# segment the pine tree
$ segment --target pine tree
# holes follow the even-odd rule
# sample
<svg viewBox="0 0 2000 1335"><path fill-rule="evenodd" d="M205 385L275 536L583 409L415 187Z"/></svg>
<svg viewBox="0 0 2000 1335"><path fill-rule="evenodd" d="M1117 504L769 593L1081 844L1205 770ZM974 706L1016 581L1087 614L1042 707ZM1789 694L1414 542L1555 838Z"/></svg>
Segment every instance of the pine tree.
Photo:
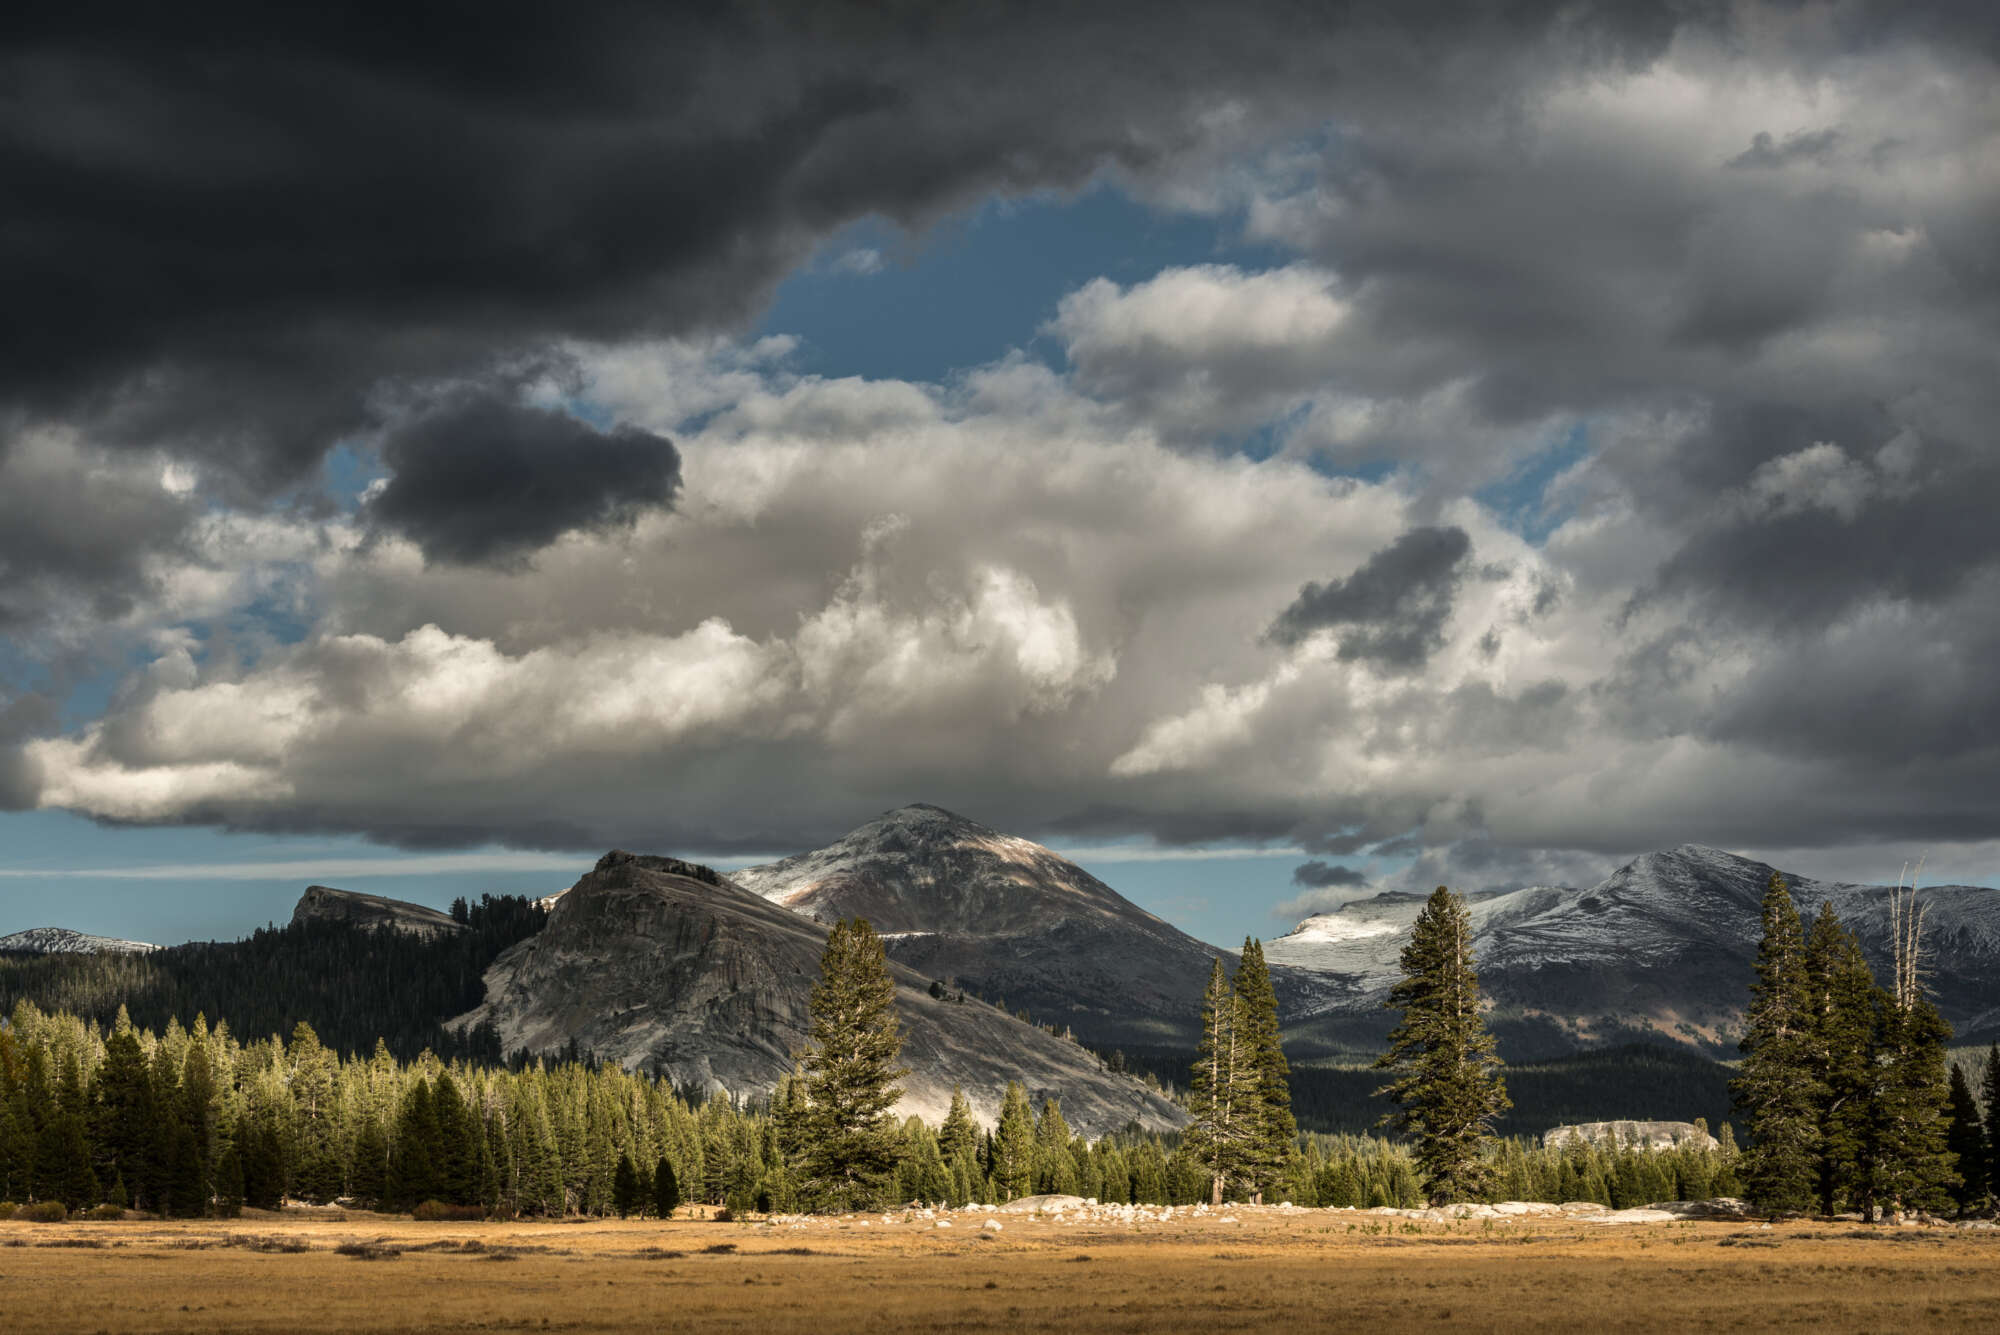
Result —
<svg viewBox="0 0 2000 1335"><path fill-rule="evenodd" d="M1282 1050L1276 997L1260 941L1247 937L1233 984L1244 1022L1244 1044L1256 1084L1252 1110L1251 1148L1245 1165L1252 1185L1254 1202L1261 1203L1265 1191L1274 1189L1298 1161L1297 1127L1291 1104L1289 1066Z"/></svg>
<svg viewBox="0 0 2000 1335"><path fill-rule="evenodd" d="M627 1218L638 1208L642 1195L637 1173L628 1154L620 1153L615 1171L612 1195L613 1208L620 1219Z"/></svg>
<svg viewBox="0 0 2000 1335"><path fill-rule="evenodd" d="M1077 1189L1075 1166L1070 1152L1071 1130L1061 1111L1059 1101L1053 1096L1045 1100L1035 1126L1035 1191L1039 1194L1075 1194Z"/></svg>
<svg viewBox="0 0 2000 1335"><path fill-rule="evenodd" d="M465 1101L451 1073L441 1071L434 1083L432 1101L437 1133L435 1161L436 1175L435 1199L457 1205L469 1205L478 1203L480 1184L480 1153L485 1138L477 1114Z"/></svg>
<svg viewBox="0 0 2000 1335"><path fill-rule="evenodd" d="M1220 1204L1234 1181L1248 1169L1259 1143L1257 1071L1247 1047L1242 1002L1229 983L1221 959L1215 959L1204 995L1201 1036L1190 1082L1188 1109L1191 1119L1183 1147L1208 1176L1211 1203Z"/></svg>
<svg viewBox="0 0 2000 1335"><path fill-rule="evenodd" d="M1805 940L1805 963L1808 993L1810 1062L1819 1079L1817 1192L1822 1213L1830 1215L1845 1204L1859 1204L1867 1194L1866 1158L1875 1070L1874 1032L1877 988L1857 936L1838 921L1830 901L1823 901Z"/></svg>
<svg viewBox="0 0 2000 1335"><path fill-rule="evenodd" d="M962 1089L954 1087L953 1096L947 1115L938 1132L938 1142L941 1155L947 1163L955 1162L975 1149L979 1136L979 1129Z"/></svg>
<svg viewBox="0 0 2000 1335"><path fill-rule="evenodd" d="M1984 1104L1986 1161L1988 1172L1987 1187L1990 1194L2000 1198L2000 1043L1990 1045L1985 1061L1981 1085L1981 1096Z"/></svg>
<svg viewBox="0 0 2000 1335"><path fill-rule="evenodd" d="M895 1013L895 989L881 941L864 919L857 918L834 926L822 957L822 973L809 998L809 1050L803 1063L810 1133L801 1164L810 1197L825 1209L861 1209L877 1199L895 1165L897 1129L888 1112L902 1095L896 1081L908 1071L896 1064L902 1043Z"/></svg>
<svg viewBox="0 0 2000 1335"><path fill-rule="evenodd" d="M380 1123L372 1115L362 1114L353 1149L353 1158L350 1176L350 1193L364 1209L381 1209L390 1195L389 1178L389 1148L387 1138Z"/></svg>
<svg viewBox="0 0 2000 1335"><path fill-rule="evenodd" d="M1954 1062L1950 1067L1948 1147L1954 1158L1961 1183L1954 1195L1961 1213L1979 1205L1987 1195L1986 1147L1978 1106L1962 1066Z"/></svg>
<svg viewBox="0 0 2000 1335"><path fill-rule="evenodd" d="M296 1025L286 1052L290 1070L289 1085L297 1145L296 1171L294 1189L300 1197L316 1203L327 1203L337 1198L343 1187L335 1090L335 1057L320 1042L312 1026L302 1021Z"/></svg>
<svg viewBox="0 0 2000 1335"><path fill-rule="evenodd" d="M652 1208L660 1220L670 1220L681 1201L678 1183L672 1163L663 1155L658 1162L653 1176L652 1193Z"/></svg>
<svg viewBox="0 0 2000 1335"><path fill-rule="evenodd" d="M161 1174L148 1155L156 1139L160 1118L149 1067L136 1035L121 1006L118 1022L105 1046L105 1056L96 1073L93 1136L101 1157L97 1172L103 1181L122 1181L125 1198L113 1203L150 1209L156 1203L130 1194L143 1191Z"/></svg>
<svg viewBox="0 0 2000 1335"><path fill-rule="evenodd" d="M1877 1069L1872 1147L1873 1185L1881 1206L1895 1216L1906 1210L1942 1211L1960 1182L1949 1150L1950 1112L1946 1052L1951 1030L1933 1004L1920 996L1907 1006L1896 1004L1893 996L1885 999L1878 1045L1885 1056Z"/></svg>
<svg viewBox="0 0 2000 1335"><path fill-rule="evenodd" d="M1018 1082L1009 1081L1004 1094L998 1126L992 1140L990 1174L1002 1202L1032 1194L1035 1148L1034 1116L1026 1091Z"/></svg>
<svg viewBox="0 0 2000 1335"><path fill-rule="evenodd" d="M439 1168L442 1146L433 1097L428 1081L419 1074L406 1092L398 1120L394 1150L390 1161L389 1198L397 1209L407 1209L440 1197L441 1186Z"/></svg>
<svg viewBox="0 0 2000 1335"><path fill-rule="evenodd" d="M1823 1081L1813 1063L1811 1006L1804 939L1796 909L1783 877L1773 872L1762 903L1762 932L1741 1050L1744 1056L1738 1077L1731 1084L1736 1107L1744 1113L1751 1142L1743 1157L1742 1173L1752 1204L1772 1214L1809 1210L1818 1186Z"/></svg>
<svg viewBox="0 0 2000 1335"><path fill-rule="evenodd" d="M1423 1189L1433 1205L1481 1198L1493 1173L1484 1153L1492 1140L1492 1120L1510 1107L1493 1042L1481 1015L1469 912L1461 898L1439 885L1413 924L1411 939L1399 956L1403 978L1392 988L1386 1005L1402 1011L1402 1019L1389 1036L1390 1050L1375 1064L1395 1077L1376 1092L1402 1106L1385 1121L1418 1137L1415 1158Z"/></svg>

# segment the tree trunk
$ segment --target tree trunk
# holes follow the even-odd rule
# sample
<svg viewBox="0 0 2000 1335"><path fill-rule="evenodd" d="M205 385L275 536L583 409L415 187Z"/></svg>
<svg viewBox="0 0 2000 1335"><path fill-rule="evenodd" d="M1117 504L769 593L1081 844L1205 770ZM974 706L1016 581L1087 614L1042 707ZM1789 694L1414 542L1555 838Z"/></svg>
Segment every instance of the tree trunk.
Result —
<svg viewBox="0 0 2000 1335"><path fill-rule="evenodd" d="M1222 1206L1224 1185L1222 1175L1218 1174L1212 1177L1211 1205L1217 1207Z"/></svg>

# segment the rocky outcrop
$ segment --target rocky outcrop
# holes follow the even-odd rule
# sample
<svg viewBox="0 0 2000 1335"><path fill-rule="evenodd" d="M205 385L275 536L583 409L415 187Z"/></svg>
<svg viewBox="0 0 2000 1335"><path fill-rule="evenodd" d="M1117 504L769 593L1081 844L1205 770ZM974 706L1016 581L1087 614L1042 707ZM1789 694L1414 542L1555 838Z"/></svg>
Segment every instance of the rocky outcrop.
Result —
<svg viewBox="0 0 2000 1335"><path fill-rule="evenodd" d="M1632 1147L1653 1150L1664 1150L1687 1146L1702 1149L1719 1149L1719 1142L1700 1127L1692 1123L1673 1121L1616 1120L1555 1127L1543 1135L1544 1147L1558 1148L1576 1141L1608 1148Z"/></svg>
<svg viewBox="0 0 2000 1335"><path fill-rule="evenodd" d="M1521 1060L1633 1040L1681 1043L1719 1057L1733 1056L1760 931L1760 904L1772 867L1715 849L1689 845L1641 856L1590 888L1538 887L1468 896L1482 987L1495 1006L1489 1019L1508 1057ZM1306 920L1292 933L1265 944L1270 962L1316 973L1326 982L1318 991L1297 992L1285 1018L1304 1048L1368 1052L1380 1043L1385 999L1424 896L1397 893L1376 896ZM2000 891L1982 887L1928 886L1921 890L1932 993L1962 1041L1985 1042L2000 1036ZM1826 901L1858 933L1878 974L1888 974L1889 887L1824 882L1785 873L1802 916L1810 917Z"/></svg>
<svg viewBox="0 0 2000 1335"><path fill-rule="evenodd" d="M608 854L553 905L544 931L504 952L486 974L486 1002L457 1024L493 1023L506 1050L552 1053L574 1045L603 1059L670 1076L677 1083L752 1095L769 1092L806 1044L808 1003L827 929L692 863L619 851ZM938 1121L949 1107L953 1086L962 1087L981 1119L994 1122L1007 1081L1018 1078L1036 1099L1057 1096L1071 1125L1098 1136L1134 1121L1149 1127L1175 1127L1185 1119L1175 1106L1136 1081L1106 1072L1092 1053L976 1000L932 995L928 977L894 964L906 1075L898 1111Z"/></svg>
<svg viewBox="0 0 2000 1335"><path fill-rule="evenodd" d="M147 953L159 948L154 945L142 942L98 936L58 927L42 927L24 930L0 937L0 952L39 954L124 954Z"/></svg>
<svg viewBox="0 0 2000 1335"><path fill-rule="evenodd" d="M292 919L294 925L315 922L346 922L372 931L386 929L430 937L462 932L464 927L447 914L425 906L378 896L315 885L307 888L295 907Z"/></svg>
<svg viewBox="0 0 2000 1335"><path fill-rule="evenodd" d="M1068 1027L1088 1042L1192 1045L1198 1025L1200 997L1213 958L1226 953L1193 938L1129 901L1074 863L1027 839L1006 835L936 806L918 803L886 813L825 848L733 873L730 878L774 903L822 924L860 915L883 934L891 957L930 979L946 979L1039 1020Z"/></svg>

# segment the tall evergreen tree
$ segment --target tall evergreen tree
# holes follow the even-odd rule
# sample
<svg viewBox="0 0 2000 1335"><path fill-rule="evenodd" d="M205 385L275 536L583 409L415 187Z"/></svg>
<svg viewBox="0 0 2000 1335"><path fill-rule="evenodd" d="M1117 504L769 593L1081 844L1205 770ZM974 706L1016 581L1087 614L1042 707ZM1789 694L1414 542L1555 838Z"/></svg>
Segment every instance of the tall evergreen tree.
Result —
<svg viewBox="0 0 2000 1335"><path fill-rule="evenodd" d="M1891 996L1884 999L1878 1045L1884 1056L1878 1065L1871 1150L1874 1189L1882 1208L1895 1214L1908 1210L1942 1211L1960 1182L1949 1148L1950 1094L1946 1053L1951 1030L1930 1000L1919 996L1905 1006Z"/></svg>
<svg viewBox="0 0 2000 1335"><path fill-rule="evenodd" d="M480 1167L484 1136L476 1110L467 1104L451 1074L442 1070L433 1083L432 1114L435 1120L437 1137L435 1143L436 1199L456 1205L475 1205L479 1201L481 1180Z"/></svg>
<svg viewBox="0 0 2000 1335"><path fill-rule="evenodd" d="M1823 901L1806 938L1804 956L1808 996L1807 1061L1817 1074L1818 1196L1821 1212L1829 1215L1848 1205L1859 1205L1867 1194L1867 1151L1875 1071L1874 1036L1878 990L1857 936L1837 919L1830 901Z"/></svg>
<svg viewBox="0 0 2000 1335"><path fill-rule="evenodd" d="M952 1163L975 1150L979 1139L979 1128L962 1089L954 1087L952 1100L946 1117L938 1132L939 1151L946 1162Z"/></svg>
<svg viewBox="0 0 2000 1335"><path fill-rule="evenodd" d="M389 1177L389 1148L386 1135L379 1121L373 1115L363 1114L352 1151L349 1191L358 1204L367 1209L380 1209L390 1196Z"/></svg>
<svg viewBox="0 0 2000 1335"><path fill-rule="evenodd" d="M1009 1081L1004 1093L998 1125L992 1141L989 1171L1002 1202L1032 1194L1035 1158L1035 1130L1033 1113L1025 1088L1015 1081Z"/></svg>
<svg viewBox="0 0 2000 1335"><path fill-rule="evenodd" d="M2000 1198L2000 1042L1990 1045L1985 1061L1981 1083L1981 1097L1984 1104L1984 1121L1988 1192Z"/></svg>
<svg viewBox="0 0 2000 1335"><path fill-rule="evenodd" d="M323 1046L313 1028L302 1020L296 1025L286 1051L297 1149L293 1188L300 1197L316 1203L329 1203L340 1194L343 1184L335 1077L336 1057Z"/></svg>
<svg viewBox="0 0 2000 1335"><path fill-rule="evenodd" d="M1802 927L1786 882L1774 871L1768 882L1762 904L1762 932L1742 1043L1743 1062L1731 1089L1736 1107L1744 1113L1751 1142L1744 1156L1743 1173L1750 1200L1761 1210L1776 1213L1809 1210L1817 1194L1820 1162L1820 1124L1823 1082L1813 1060L1813 1022Z"/></svg>
<svg viewBox="0 0 2000 1335"><path fill-rule="evenodd" d="M657 1217L663 1220L670 1220L681 1201L681 1195L673 1165L667 1157L661 1156L654 1171L652 1186L652 1207Z"/></svg>
<svg viewBox="0 0 2000 1335"><path fill-rule="evenodd" d="M896 1082L908 1071L896 1064L902 1045L895 1010L895 989L881 940L863 918L835 924L823 953L821 977L809 998L809 1048L803 1066L810 1133L801 1164L809 1196L826 1208L851 1209L874 1203L896 1165L897 1127L888 1114L902 1093Z"/></svg>
<svg viewBox="0 0 2000 1335"><path fill-rule="evenodd" d="M1298 1156L1297 1127L1291 1103L1289 1066L1282 1049L1276 997L1260 941L1246 937L1234 984L1244 1026L1243 1045L1254 1075L1255 1091L1251 1107L1252 1128L1246 1166L1255 1199L1260 1204L1264 1193L1275 1188L1295 1164Z"/></svg>
<svg viewBox="0 0 2000 1335"><path fill-rule="evenodd" d="M404 1098L397 1125L395 1150L390 1160L389 1197L397 1209L409 1209L428 1201L440 1198L441 1184L439 1167L442 1145L432 1092L428 1081L419 1075L411 1084Z"/></svg>
<svg viewBox="0 0 2000 1335"><path fill-rule="evenodd" d="M86 1126L86 1097L80 1062L74 1053L64 1055L56 1087L48 1093L42 1118L34 1177L35 1194L38 1199L58 1201L72 1211L98 1202L102 1193L94 1170Z"/></svg>
<svg viewBox="0 0 2000 1335"><path fill-rule="evenodd" d="M1402 1106L1386 1121L1417 1138L1415 1159L1426 1195L1434 1205L1480 1198L1493 1174L1486 1157L1494 1119L1511 1107L1492 1036L1486 1030L1481 1010L1469 912L1461 898L1439 885L1413 923L1411 939L1399 956L1403 978L1392 987L1386 1006L1401 1010L1402 1018L1389 1036L1389 1049L1376 1064L1394 1077L1376 1092Z"/></svg>
<svg viewBox="0 0 2000 1335"><path fill-rule="evenodd" d="M150 1209L156 1204L143 1195L161 1174L159 1168L149 1161L159 1131L160 1111L155 1098L151 1070L137 1038L122 1008L113 1033L106 1041L104 1058L96 1071L93 1134L99 1153L98 1175L103 1182L123 1182L125 1198L113 1203Z"/></svg>
<svg viewBox="0 0 2000 1335"><path fill-rule="evenodd" d="M613 1209L620 1219L628 1217L640 1206L642 1195L638 1175L628 1154L620 1153L615 1170L612 1197Z"/></svg>
<svg viewBox="0 0 2000 1335"><path fill-rule="evenodd" d="M1974 1208L1986 1200L1988 1176L1985 1139L1978 1106L1962 1066L1954 1062L1950 1067L1948 1148L1952 1154L1961 1183L1953 1194L1961 1212Z"/></svg>
<svg viewBox="0 0 2000 1335"><path fill-rule="evenodd" d="M1045 1100L1035 1126L1035 1191L1040 1194L1076 1194L1078 1185L1070 1148L1071 1132L1057 1099L1051 1097Z"/></svg>
<svg viewBox="0 0 2000 1335"><path fill-rule="evenodd" d="M1257 1068L1249 1053L1243 1007L1218 957L1213 963L1203 1002L1201 1035L1190 1081L1188 1108L1191 1119L1183 1146L1208 1178L1211 1203L1220 1204L1234 1183L1247 1172L1259 1147Z"/></svg>

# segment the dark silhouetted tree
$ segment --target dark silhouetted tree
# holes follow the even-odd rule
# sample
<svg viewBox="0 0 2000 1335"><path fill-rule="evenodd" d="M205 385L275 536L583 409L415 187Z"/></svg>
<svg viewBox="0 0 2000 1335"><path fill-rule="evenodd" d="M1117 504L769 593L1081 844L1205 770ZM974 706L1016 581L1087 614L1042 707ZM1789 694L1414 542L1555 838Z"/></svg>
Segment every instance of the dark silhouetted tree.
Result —
<svg viewBox="0 0 2000 1335"><path fill-rule="evenodd" d="M1744 1154L1743 1177L1752 1204L1772 1214L1810 1210L1819 1187L1820 1133L1823 1082L1814 1062L1812 1038L1814 1025L1801 924L1786 882L1775 871L1768 881L1762 905L1762 931L1741 1050L1744 1059L1731 1091L1738 1109L1742 1110L1751 1142Z"/></svg>
<svg viewBox="0 0 2000 1335"><path fill-rule="evenodd" d="M1402 1011L1402 1018L1389 1037L1389 1050L1376 1064L1394 1077L1377 1092L1401 1105L1387 1122L1416 1137L1415 1159L1423 1190L1433 1204L1480 1199L1493 1173L1485 1153L1492 1140L1493 1121L1510 1106L1493 1041L1482 1018L1469 912L1462 899L1441 885L1435 890L1413 924L1411 939L1399 956L1403 978L1392 987L1386 1006Z"/></svg>

